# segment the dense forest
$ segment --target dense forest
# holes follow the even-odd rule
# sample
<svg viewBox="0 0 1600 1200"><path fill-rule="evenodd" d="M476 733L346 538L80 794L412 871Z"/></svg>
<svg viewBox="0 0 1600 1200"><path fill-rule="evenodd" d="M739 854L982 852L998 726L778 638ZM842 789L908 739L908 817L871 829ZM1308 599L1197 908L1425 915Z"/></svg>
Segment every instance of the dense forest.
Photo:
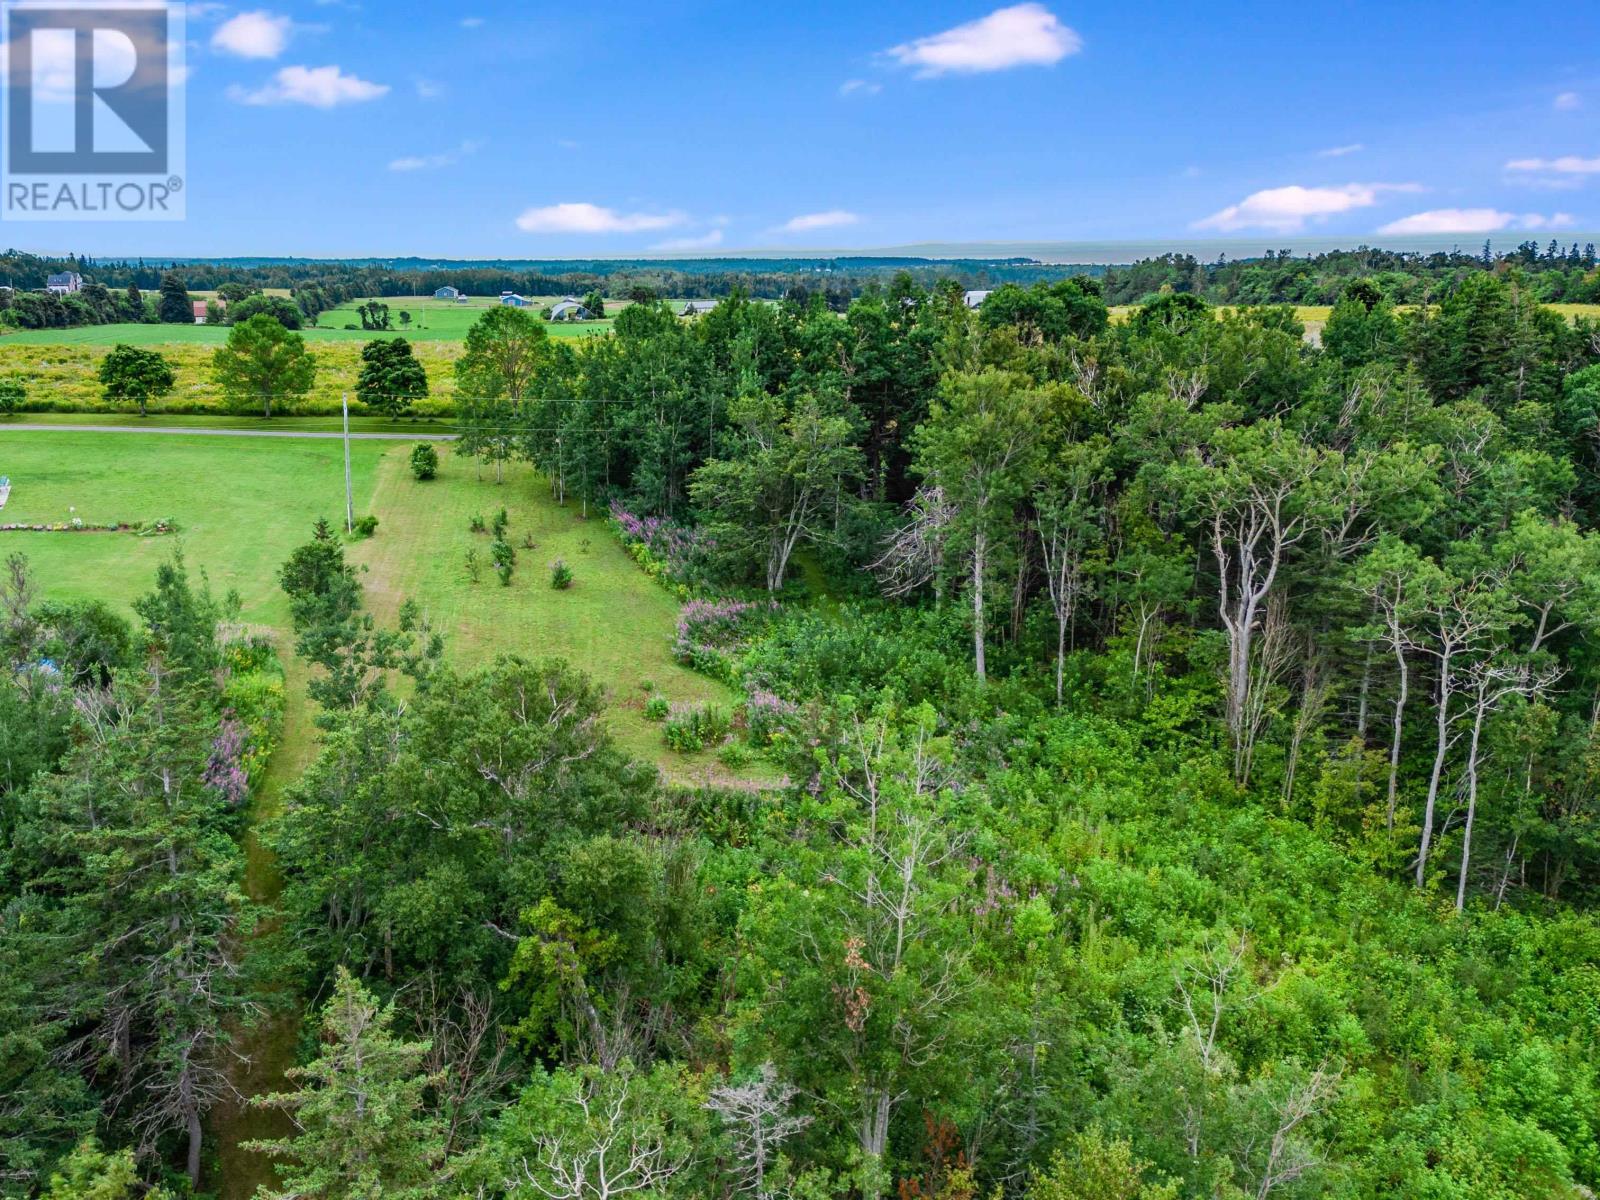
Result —
<svg viewBox="0 0 1600 1200"><path fill-rule="evenodd" d="M668 717L736 756L764 755L785 781L766 791L671 786L615 746L583 664L510 657L469 670L411 605L392 627L371 617L341 539L319 526L281 569L297 637L277 649L248 636L180 560L163 568L132 626L103 605L44 603L25 560L10 559L0 607L0 1188L19 1196L182 1194L202 1172L207 1114L225 1095L235 1031L269 1011L304 1014L298 1069L258 1105L291 1118L257 1148L280 1163L275 1197L736 1197L1065 1200L1278 1197L1574 1200L1600 1186L1600 533L1600 329L1540 307L1559 266L1536 262L1295 260L1189 268L1195 280L1110 274L999 288L980 311L902 274L835 312L821 295L772 306L736 297L693 322L641 302L580 350L511 308L486 313L463 348L456 471L532 461L561 502L603 513L646 571L685 600L675 651L744 695L731 731L696 713ZM239 807L274 740L287 654L308 663L320 737L316 759L264 833L285 875L281 908L262 914L240 898ZM1212 288L1279 287L1309 261L1343 282L1317 347L1287 307L1211 308ZM1106 299L1130 285L1158 294L1127 321L1111 323Z"/></svg>

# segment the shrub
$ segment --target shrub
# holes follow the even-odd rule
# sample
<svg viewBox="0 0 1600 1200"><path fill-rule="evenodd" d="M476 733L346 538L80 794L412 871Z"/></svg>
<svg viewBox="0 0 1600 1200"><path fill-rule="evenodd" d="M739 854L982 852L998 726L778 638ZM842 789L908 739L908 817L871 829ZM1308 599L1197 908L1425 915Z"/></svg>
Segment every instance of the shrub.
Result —
<svg viewBox="0 0 1600 1200"><path fill-rule="evenodd" d="M536 548L536 543L531 531L524 534L521 545L522 544L523 549L532 550Z"/></svg>
<svg viewBox="0 0 1600 1200"><path fill-rule="evenodd" d="M465 569L471 583L476 584L480 582L482 571L482 563L476 547L468 547L465 558Z"/></svg>
<svg viewBox="0 0 1600 1200"><path fill-rule="evenodd" d="M619 502L613 502L610 509L610 522L637 563L654 578L682 585L698 582L705 578L707 561L714 545L691 528L660 517L640 518Z"/></svg>
<svg viewBox="0 0 1600 1200"><path fill-rule="evenodd" d="M483 533L487 531L487 525L484 518L481 514L476 514L469 519L469 531L475 533Z"/></svg>
<svg viewBox="0 0 1600 1200"><path fill-rule="evenodd" d="M789 726L798 712L797 708L774 693L763 689L752 690L745 706L746 725L751 743L758 746L770 746Z"/></svg>
<svg viewBox="0 0 1600 1200"><path fill-rule="evenodd" d="M504 540L509 527L509 517L506 509L502 507L492 520L490 524L491 531L497 539Z"/></svg>
<svg viewBox="0 0 1600 1200"><path fill-rule="evenodd" d="M551 585L553 589L564 590L570 588L573 582L573 573L563 559L557 559L551 565Z"/></svg>
<svg viewBox="0 0 1600 1200"><path fill-rule="evenodd" d="M490 559L503 587L510 585L516 559L516 550L502 538L498 538L491 544Z"/></svg>
<svg viewBox="0 0 1600 1200"><path fill-rule="evenodd" d="M669 715L671 708L669 701L663 696L652 696L646 703L644 707L644 715L647 720L654 722L664 721Z"/></svg>
<svg viewBox="0 0 1600 1200"><path fill-rule="evenodd" d="M668 717L663 732L664 741L669 748L682 753L694 753L725 742L731 731L731 720L725 711L715 706L704 706L676 710Z"/></svg>
<svg viewBox="0 0 1600 1200"><path fill-rule="evenodd" d="M730 741L720 749L717 757L724 766L737 771L747 766L751 758L751 754L748 748L738 741Z"/></svg>
<svg viewBox="0 0 1600 1200"><path fill-rule="evenodd" d="M422 443L415 446L410 457L410 467L417 481L433 480L437 475L439 460L436 448L431 443Z"/></svg>
<svg viewBox="0 0 1600 1200"><path fill-rule="evenodd" d="M673 653L683 663L720 678L731 680L734 674L732 658L771 618L778 609L776 601L762 603L732 600L711 601L695 600L684 605L680 613Z"/></svg>
<svg viewBox="0 0 1600 1200"><path fill-rule="evenodd" d="M378 519L375 515L369 514L362 517L355 522L353 531L356 536L363 538L369 538L373 536L379 523Z"/></svg>
<svg viewBox="0 0 1600 1200"><path fill-rule="evenodd" d="M26 400L26 393L23 385L16 378L0 380L0 417L8 417L20 410Z"/></svg>

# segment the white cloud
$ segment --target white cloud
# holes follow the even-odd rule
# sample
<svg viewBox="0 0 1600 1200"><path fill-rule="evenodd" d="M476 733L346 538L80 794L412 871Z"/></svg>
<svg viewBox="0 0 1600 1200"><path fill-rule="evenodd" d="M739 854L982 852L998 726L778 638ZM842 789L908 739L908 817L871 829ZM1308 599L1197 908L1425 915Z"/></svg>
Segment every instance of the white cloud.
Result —
<svg viewBox="0 0 1600 1200"><path fill-rule="evenodd" d="M460 25L462 28L471 30L481 28L485 23L484 18L477 16L470 16L460 19Z"/></svg>
<svg viewBox="0 0 1600 1200"><path fill-rule="evenodd" d="M1319 151L1315 155L1320 158L1334 158L1346 156L1363 151L1366 147L1361 142L1327 148Z"/></svg>
<svg viewBox="0 0 1600 1200"><path fill-rule="evenodd" d="M301 104L328 110L342 104L376 100L389 92L390 87L345 74L336 64L324 67L289 66L278 71L271 82L258 89L251 90L236 86L229 89L229 96L237 102L253 105Z"/></svg>
<svg viewBox="0 0 1600 1200"><path fill-rule="evenodd" d="M669 239L652 245L648 248L653 251L686 251L712 248L723 244L723 229L715 228L702 235Z"/></svg>
<svg viewBox="0 0 1600 1200"><path fill-rule="evenodd" d="M436 99L445 94L446 90L445 85L436 81L424 78L418 78L413 83L417 97L424 100Z"/></svg>
<svg viewBox="0 0 1600 1200"><path fill-rule="evenodd" d="M291 18L264 11L252 11L239 14L220 25L213 34L210 44L214 50L247 59L273 59L279 57L287 46L292 27Z"/></svg>
<svg viewBox="0 0 1600 1200"><path fill-rule="evenodd" d="M885 54L900 65L917 68L918 77L933 77L953 73L981 73L1023 66L1048 66L1082 50L1082 38L1040 3L1024 3L997 10L980 19L890 48Z"/></svg>
<svg viewBox="0 0 1600 1200"><path fill-rule="evenodd" d="M1553 106L1556 111L1574 111L1582 107L1582 100L1578 92L1568 91L1559 94L1554 98Z"/></svg>
<svg viewBox="0 0 1600 1200"><path fill-rule="evenodd" d="M1506 163L1506 170L1520 172L1549 172L1568 175L1577 175L1600 174L1600 157L1584 158L1574 155L1566 155L1552 159L1538 158L1515 159Z"/></svg>
<svg viewBox="0 0 1600 1200"><path fill-rule="evenodd" d="M1512 228L1532 230L1568 228L1575 223L1571 214L1557 213L1547 216L1535 213L1516 214L1491 208L1472 208L1468 209L1439 209L1414 214L1380 227L1379 232L1385 234L1417 234L1490 233Z"/></svg>
<svg viewBox="0 0 1600 1200"><path fill-rule="evenodd" d="M1194 228L1231 232L1249 228L1258 228L1280 233L1292 233L1302 230L1308 222L1375 205L1384 194L1422 191L1418 184L1352 183L1338 186L1305 187L1294 185L1257 191L1243 200L1193 224Z"/></svg>
<svg viewBox="0 0 1600 1200"><path fill-rule="evenodd" d="M619 213L612 209L588 203L568 202L526 209L515 222L524 232L547 233L580 233L585 234L628 233L668 229L683 225L688 219L682 212L659 213Z"/></svg>
<svg viewBox="0 0 1600 1200"><path fill-rule="evenodd" d="M861 218L857 214L844 210L835 209L796 216L779 227L782 232L799 233L858 224Z"/></svg>
<svg viewBox="0 0 1600 1200"><path fill-rule="evenodd" d="M468 140L454 150L430 155L406 156L390 161L389 170L396 172L414 172L441 169L455 164L481 149L483 142L476 140Z"/></svg>
<svg viewBox="0 0 1600 1200"><path fill-rule="evenodd" d="M850 79L839 86L839 94L846 97L854 95L867 96L878 94L882 89L881 84L861 79Z"/></svg>

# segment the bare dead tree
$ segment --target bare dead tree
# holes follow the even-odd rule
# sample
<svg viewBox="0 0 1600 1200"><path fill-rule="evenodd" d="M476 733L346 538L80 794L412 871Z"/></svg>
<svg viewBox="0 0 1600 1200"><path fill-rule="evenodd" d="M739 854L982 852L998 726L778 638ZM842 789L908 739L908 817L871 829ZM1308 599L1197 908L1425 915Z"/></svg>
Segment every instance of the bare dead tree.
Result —
<svg viewBox="0 0 1600 1200"><path fill-rule="evenodd" d="M736 1165L734 1170L740 1189L764 1200L774 1195L767 1187L767 1174L782 1144L809 1126L813 1120L810 1116L792 1111L792 1104L799 1091L792 1085L779 1080L775 1066L768 1062L763 1064L756 1078L742 1085L729 1084L713 1089L705 1107L719 1116L730 1134Z"/></svg>
<svg viewBox="0 0 1600 1200"><path fill-rule="evenodd" d="M1200 963L1175 971L1175 984L1185 1021L1185 1035L1192 1041L1204 1079L1208 1081L1222 1074L1218 1039L1223 1018L1230 1008L1249 1000L1236 1000L1229 994L1244 971L1244 960L1248 947L1246 935L1240 934L1223 944L1209 943L1204 947ZM1182 1117L1186 1147L1191 1157L1199 1157L1207 1112L1207 1100L1203 1087L1199 1094L1185 1093L1182 1102Z"/></svg>
<svg viewBox="0 0 1600 1200"><path fill-rule="evenodd" d="M1341 1071L1323 1062L1305 1080L1290 1087L1283 1099L1273 1105L1274 1118L1264 1160L1256 1176L1254 1193L1257 1200L1266 1200L1275 1190L1293 1183L1323 1163L1322 1158L1310 1144L1298 1134L1304 1123L1326 1109L1336 1097L1341 1083ZM1247 1163L1254 1156L1254 1146L1247 1145L1241 1156Z"/></svg>
<svg viewBox="0 0 1600 1200"><path fill-rule="evenodd" d="M427 1075L440 1079L439 1098L445 1121L445 1151L454 1152L516 1073L507 1061L508 1039L495 1014L492 998L486 992L463 985L450 994L442 988L436 975L431 971L416 984L417 998L412 1006L418 1013L417 1025L420 1039L429 1047L422 1064Z"/></svg>
<svg viewBox="0 0 1600 1200"><path fill-rule="evenodd" d="M507 1180L507 1191L516 1191L524 1181L547 1200L605 1200L659 1190L693 1161L693 1151L674 1147L658 1124L636 1120L632 1108L636 1083L630 1072L613 1076L616 1086L603 1090L593 1078L575 1080L566 1102L581 1113L581 1134L559 1128L536 1135L534 1161L521 1161L522 1180Z"/></svg>
<svg viewBox="0 0 1600 1200"><path fill-rule="evenodd" d="M883 555L868 568L878 580L885 595L896 598L905 596L931 583L935 591L936 605L942 605L946 550L956 511L939 486L927 486L919 490L907 506L907 521L887 540Z"/></svg>

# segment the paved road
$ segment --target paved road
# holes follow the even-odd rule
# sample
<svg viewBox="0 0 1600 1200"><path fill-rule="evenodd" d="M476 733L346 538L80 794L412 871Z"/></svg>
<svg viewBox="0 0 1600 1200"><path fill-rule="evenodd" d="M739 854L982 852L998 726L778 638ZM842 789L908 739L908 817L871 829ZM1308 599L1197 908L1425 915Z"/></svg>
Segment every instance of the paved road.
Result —
<svg viewBox="0 0 1600 1200"><path fill-rule="evenodd" d="M231 429L215 428L73 424L7 423L0 425L0 433L14 431L39 432L86 432L279 438L339 439L344 436L341 432L256 429ZM425 432L409 433L353 432L348 436L353 440L396 441L453 441L457 435Z"/></svg>

